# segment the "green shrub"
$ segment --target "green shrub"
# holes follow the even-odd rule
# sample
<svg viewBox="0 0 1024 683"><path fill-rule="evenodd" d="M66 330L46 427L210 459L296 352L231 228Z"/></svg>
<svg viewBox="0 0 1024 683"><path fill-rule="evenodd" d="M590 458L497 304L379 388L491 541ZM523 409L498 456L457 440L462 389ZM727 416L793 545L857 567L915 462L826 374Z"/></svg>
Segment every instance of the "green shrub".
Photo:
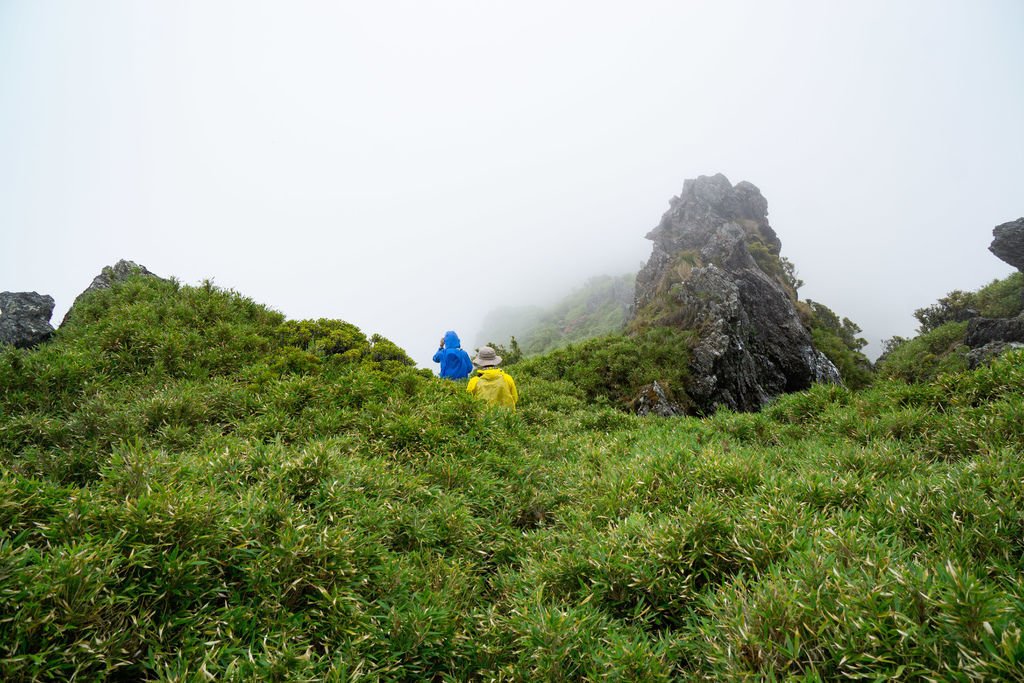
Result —
<svg viewBox="0 0 1024 683"><path fill-rule="evenodd" d="M914 315L920 323L919 334L925 334L949 323L964 321L975 316L995 318L1006 317L1013 317L1021 313L1024 303L1024 274L1017 272L1001 280L995 280L976 292L953 291L933 305L915 311Z"/></svg>
<svg viewBox="0 0 1024 683"><path fill-rule="evenodd" d="M806 391L783 395L778 397L765 408L764 412L767 417L776 421L791 424L806 424L816 422L828 408L834 405L843 405L849 403L851 396L851 391L841 385L827 384L816 384Z"/></svg>
<svg viewBox="0 0 1024 683"><path fill-rule="evenodd" d="M997 279L979 290L975 295L977 308L981 316L992 318L1013 317L1019 315L1024 309L1024 273L1016 272L1001 280Z"/></svg>
<svg viewBox="0 0 1024 683"><path fill-rule="evenodd" d="M675 401L686 407L689 401L686 391L690 348L694 338L692 333L670 328L653 328L632 336L613 335L571 345L541 357L526 359L517 366L517 376L534 377L551 381L566 380L577 386L587 401L594 402L603 400L622 408L627 407L644 385L657 381L671 394Z"/></svg>
<svg viewBox="0 0 1024 683"><path fill-rule="evenodd" d="M881 376L911 382L918 382L930 380L942 373L953 372L966 369L966 348L963 344L967 326L967 322L948 322L894 348L878 365L878 370Z"/></svg>
<svg viewBox="0 0 1024 683"><path fill-rule="evenodd" d="M927 381L943 373L956 372L967 368L965 338L969 319L979 316L992 318L1013 317L1024 311L1024 274L1015 273L1006 278L995 281L975 292L954 291L931 306L917 310L914 314L920 324L918 337L908 340L898 336L886 342L884 352L877 362L877 368L882 376L913 382Z"/></svg>
<svg viewBox="0 0 1024 683"><path fill-rule="evenodd" d="M415 362L399 347L389 340L378 334L374 334L370 339L370 345L368 354L371 361L379 363L395 363L406 366L414 366Z"/></svg>
<svg viewBox="0 0 1024 683"><path fill-rule="evenodd" d="M370 343L366 336L354 325L340 320L321 319L317 320L285 321L276 329L276 336L279 343L285 346L293 346L320 356L340 355L352 360L357 360L369 351Z"/></svg>

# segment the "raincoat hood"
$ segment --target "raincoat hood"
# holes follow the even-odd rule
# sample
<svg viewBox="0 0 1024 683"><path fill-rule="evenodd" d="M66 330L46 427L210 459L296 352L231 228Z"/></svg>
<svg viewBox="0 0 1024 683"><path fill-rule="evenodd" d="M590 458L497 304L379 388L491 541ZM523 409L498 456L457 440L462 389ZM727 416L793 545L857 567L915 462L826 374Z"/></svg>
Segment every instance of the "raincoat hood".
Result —
<svg viewBox="0 0 1024 683"><path fill-rule="evenodd" d="M454 349L461 348L460 340L455 331L449 331L445 332L444 338L445 344L445 348Z"/></svg>

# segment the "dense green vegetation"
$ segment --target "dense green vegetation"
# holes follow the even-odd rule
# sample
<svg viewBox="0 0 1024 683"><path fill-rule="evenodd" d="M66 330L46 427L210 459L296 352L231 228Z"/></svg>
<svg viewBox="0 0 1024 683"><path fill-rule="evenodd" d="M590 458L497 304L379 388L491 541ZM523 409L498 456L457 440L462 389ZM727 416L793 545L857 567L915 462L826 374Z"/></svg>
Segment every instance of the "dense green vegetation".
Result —
<svg viewBox="0 0 1024 683"><path fill-rule="evenodd" d="M953 291L933 305L915 311L914 315L920 324L917 336L909 340L897 337L887 342L885 352L877 363L879 374L885 377L917 382L930 380L942 373L965 370L968 365L966 356L968 349L965 342L969 318L976 316L995 318L1017 316L1024 307L1024 274L1017 272L1003 279L996 280L976 292Z"/></svg>
<svg viewBox="0 0 1024 683"><path fill-rule="evenodd" d="M920 324L919 333L928 333L950 322L960 322L975 316L994 318L1012 317L1021 313L1024 302L1022 295L1024 288L1024 274L1017 272L1003 279L997 279L975 292L966 292L955 290L932 305L915 311L914 315Z"/></svg>
<svg viewBox="0 0 1024 683"><path fill-rule="evenodd" d="M559 349L542 356L529 358L516 365L515 372L519 375L547 380L566 380L561 390L568 394L577 395L587 402L627 409L641 387L657 380L671 399L684 409L690 408L690 401L686 393L690 350L695 340L695 333L674 328L663 327L647 329L630 336L618 334L595 338Z"/></svg>
<svg viewBox="0 0 1024 683"><path fill-rule="evenodd" d="M290 321L232 292L138 278L90 296L52 342L32 351L0 350L0 680L665 680L799 677L805 679L1024 680L1024 459L1024 353L1011 354L977 371L943 374L918 385L887 378L861 391L829 385L780 398L761 413L644 420L615 409L616 393L580 379L604 376L614 389L631 351L598 341L514 366L522 397L517 413L484 409L455 384L410 367L401 349L339 321ZM671 333L652 331L651 342L672 350Z"/></svg>

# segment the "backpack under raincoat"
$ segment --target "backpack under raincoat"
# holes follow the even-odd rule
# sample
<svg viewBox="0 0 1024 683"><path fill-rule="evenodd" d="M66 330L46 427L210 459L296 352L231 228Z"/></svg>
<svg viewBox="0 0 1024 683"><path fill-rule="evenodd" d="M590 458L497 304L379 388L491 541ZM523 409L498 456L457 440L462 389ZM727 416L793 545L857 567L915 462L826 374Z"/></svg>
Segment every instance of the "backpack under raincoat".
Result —
<svg viewBox="0 0 1024 683"><path fill-rule="evenodd" d="M467 387L467 391L477 398L483 400L492 405L507 407L514 409L518 400L518 392L514 381L511 376L496 368L479 370L477 375L471 378Z"/></svg>

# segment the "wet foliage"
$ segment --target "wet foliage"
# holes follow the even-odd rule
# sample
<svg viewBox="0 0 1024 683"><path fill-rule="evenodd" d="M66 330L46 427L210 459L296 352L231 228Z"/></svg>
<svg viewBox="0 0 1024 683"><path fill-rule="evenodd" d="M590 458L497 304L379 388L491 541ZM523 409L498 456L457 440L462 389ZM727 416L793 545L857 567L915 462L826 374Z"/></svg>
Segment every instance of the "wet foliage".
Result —
<svg viewBox="0 0 1024 683"><path fill-rule="evenodd" d="M880 379L864 390L828 385L779 398L759 414L719 413L710 418L640 419L615 408L616 395L588 388L602 377L633 382L611 351L586 346L515 365L522 398L516 412L485 409L457 385L409 366L401 349L341 321L291 321L233 292L136 278L90 297L54 340L33 351L0 350L0 677L4 680L667 680L805 679L1021 680L1024 669L1024 353L1011 353L974 372L937 373L925 382ZM671 354L674 339L652 336L652 346Z"/></svg>

